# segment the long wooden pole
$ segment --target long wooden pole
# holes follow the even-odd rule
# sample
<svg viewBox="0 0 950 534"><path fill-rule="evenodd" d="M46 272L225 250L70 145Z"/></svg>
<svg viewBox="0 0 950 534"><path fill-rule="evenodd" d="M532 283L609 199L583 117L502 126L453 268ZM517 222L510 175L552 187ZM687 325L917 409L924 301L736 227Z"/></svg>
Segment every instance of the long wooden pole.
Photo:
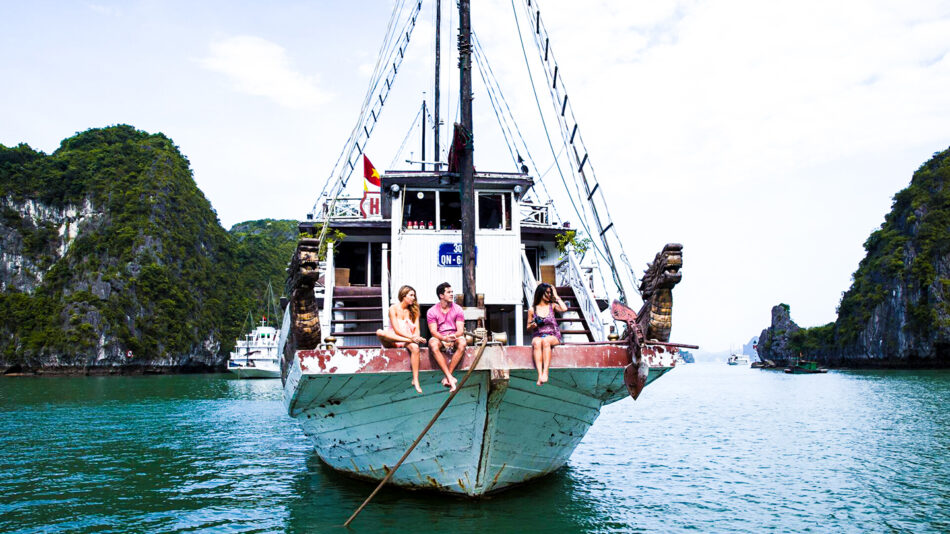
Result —
<svg viewBox="0 0 950 534"><path fill-rule="evenodd" d="M440 76L441 50L441 4L440 0L436 0L435 9L436 9L435 48L435 73L434 96L434 152L433 161L437 162L441 161L440 148ZM440 171L441 167L436 165L434 171Z"/></svg>
<svg viewBox="0 0 950 534"><path fill-rule="evenodd" d="M462 283L465 307L476 306L475 217L474 167L473 163L474 141L472 114L472 68L471 43L470 0L459 0L459 36L458 40L460 79L460 110L462 131L467 138L459 151L462 213L462 264L463 274Z"/></svg>
<svg viewBox="0 0 950 534"><path fill-rule="evenodd" d="M487 345L487 335L481 343L471 364L468 370L461 380L457 385L457 389L449 394L445 401L410 447L408 448L399 460L374 490L351 516L346 521L343 526L347 527L375 496L390 479L438 419L462 388L476 367Z"/></svg>

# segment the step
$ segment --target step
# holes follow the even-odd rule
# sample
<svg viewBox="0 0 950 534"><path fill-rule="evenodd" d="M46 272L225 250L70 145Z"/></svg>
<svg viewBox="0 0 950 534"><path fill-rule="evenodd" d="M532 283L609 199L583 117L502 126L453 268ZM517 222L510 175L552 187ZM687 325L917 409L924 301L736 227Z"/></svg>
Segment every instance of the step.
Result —
<svg viewBox="0 0 950 534"><path fill-rule="evenodd" d="M330 324L335 324L366 323L382 323L383 319L381 317L379 318L349 319L333 319Z"/></svg>
<svg viewBox="0 0 950 534"><path fill-rule="evenodd" d="M337 301L352 300L357 301L355 300L361 301L369 299L380 301L381 299L381 295L342 295L334 294L332 299L336 302Z"/></svg>
<svg viewBox="0 0 950 534"><path fill-rule="evenodd" d="M344 296L349 297L367 297L372 296L381 297L381 289L377 287L341 286L335 286L333 290L334 297Z"/></svg>
<svg viewBox="0 0 950 534"><path fill-rule="evenodd" d="M337 332L333 332L332 336L340 337L351 336L375 336L377 331L359 331Z"/></svg>
<svg viewBox="0 0 950 534"><path fill-rule="evenodd" d="M364 311L381 311L381 307L377 306L360 307L346 306L341 307L334 307L333 310L334 312L339 311L351 311L355 312Z"/></svg>
<svg viewBox="0 0 950 534"><path fill-rule="evenodd" d="M562 335L567 334L585 334L590 335L590 330L584 329L562 329L560 331Z"/></svg>

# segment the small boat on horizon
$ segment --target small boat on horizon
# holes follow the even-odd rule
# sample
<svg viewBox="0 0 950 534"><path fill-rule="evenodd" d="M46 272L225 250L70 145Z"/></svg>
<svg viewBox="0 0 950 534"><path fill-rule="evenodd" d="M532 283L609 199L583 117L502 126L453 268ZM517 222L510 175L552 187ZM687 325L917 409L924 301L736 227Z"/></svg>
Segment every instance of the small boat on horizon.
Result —
<svg viewBox="0 0 950 534"><path fill-rule="evenodd" d="M747 355L743 354L738 354L734 353L727 359L727 364L731 366L738 366L742 365L747 366L751 364L750 359Z"/></svg>
<svg viewBox="0 0 950 534"><path fill-rule="evenodd" d="M784 372L788 374L814 374L827 373L828 369L819 367L819 366L817 361L802 359L800 355L792 365L784 369Z"/></svg>

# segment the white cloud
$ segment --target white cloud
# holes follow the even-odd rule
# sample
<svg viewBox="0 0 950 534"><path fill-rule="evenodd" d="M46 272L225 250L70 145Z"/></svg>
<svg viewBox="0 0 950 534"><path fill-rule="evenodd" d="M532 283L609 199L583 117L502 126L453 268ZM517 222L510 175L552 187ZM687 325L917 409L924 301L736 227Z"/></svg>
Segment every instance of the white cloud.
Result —
<svg viewBox="0 0 950 534"><path fill-rule="evenodd" d="M314 109L331 100L330 94L320 89L317 84L315 77L302 74L294 69L285 49L279 45L262 38L251 36L237 36L224 39L211 44L211 55L197 61L209 70L223 74L230 79L235 90L252 95L266 97L284 107L299 109Z"/></svg>

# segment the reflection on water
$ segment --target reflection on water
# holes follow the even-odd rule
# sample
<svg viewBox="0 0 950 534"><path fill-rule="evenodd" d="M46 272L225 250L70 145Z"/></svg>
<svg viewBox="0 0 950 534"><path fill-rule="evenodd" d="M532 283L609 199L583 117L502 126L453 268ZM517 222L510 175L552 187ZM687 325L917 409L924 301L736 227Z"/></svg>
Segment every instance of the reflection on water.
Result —
<svg viewBox="0 0 950 534"><path fill-rule="evenodd" d="M385 488L352 525L357 532L444 531L473 530L563 532L700 531L733 532L789 531L920 532L950 530L950 461L950 418L944 404L950 393L949 372L837 372L812 376L697 364L677 368L647 389L637 402L627 399L605 408L567 467L542 480L481 500ZM334 473L318 460L295 422L284 413L279 380L236 380L224 375L193 376L22 378L0 381L0 532L95 532L166 531L303 532L336 531L374 486Z"/></svg>

